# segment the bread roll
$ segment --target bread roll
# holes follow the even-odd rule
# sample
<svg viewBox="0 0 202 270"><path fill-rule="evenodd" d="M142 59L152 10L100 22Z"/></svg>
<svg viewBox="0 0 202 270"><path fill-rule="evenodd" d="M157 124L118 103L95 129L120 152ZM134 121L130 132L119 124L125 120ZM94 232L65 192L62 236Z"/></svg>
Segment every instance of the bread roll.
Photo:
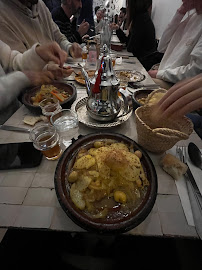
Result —
<svg viewBox="0 0 202 270"><path fill-rule="evenodd" d="M186 173L187 169L187 165L180 161L179 159L172 155L168 153L161 159L160 164L162 166L163 170L167 172L170 175L176 180L180 178L181 178L182 175Z"/></svg>

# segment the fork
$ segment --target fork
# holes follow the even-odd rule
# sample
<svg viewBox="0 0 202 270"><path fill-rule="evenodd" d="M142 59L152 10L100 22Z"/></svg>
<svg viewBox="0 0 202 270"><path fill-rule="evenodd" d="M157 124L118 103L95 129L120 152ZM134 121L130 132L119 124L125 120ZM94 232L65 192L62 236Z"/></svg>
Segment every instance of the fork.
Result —
<svg viewBox="0 0 202 270"><path fill-rule="evenodd" d="M187 147L183 146L179 147L180 146L177 146L176 151L178 158L179 156L180 161L186 164L188 168L185 174L184 175L186 179L187 189L188 187L188 182L192 189L198 204L202 211L202 197L199 190L194 178L191 172L187 163L188 158L187 151L186 152Z"/></svg>

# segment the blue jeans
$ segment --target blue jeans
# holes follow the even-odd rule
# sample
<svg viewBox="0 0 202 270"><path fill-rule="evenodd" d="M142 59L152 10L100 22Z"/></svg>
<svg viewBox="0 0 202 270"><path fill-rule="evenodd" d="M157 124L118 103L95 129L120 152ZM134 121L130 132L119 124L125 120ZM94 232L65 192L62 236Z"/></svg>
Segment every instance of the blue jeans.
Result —
<svg viewBox="0 0 202 270"><path fill-rule="evenodd" d="M190 113L186 115L193 123L194 125L194 129L201 139L202 139L202 116L201 116L197 114L194 114Z"/></svg>

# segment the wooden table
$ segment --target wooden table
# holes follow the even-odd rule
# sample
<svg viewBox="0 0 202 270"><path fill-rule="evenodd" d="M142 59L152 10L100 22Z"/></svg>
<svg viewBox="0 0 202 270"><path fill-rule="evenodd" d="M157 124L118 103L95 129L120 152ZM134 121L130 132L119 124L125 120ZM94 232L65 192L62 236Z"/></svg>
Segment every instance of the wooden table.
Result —
<svg viewBox="0 0 202 270"><path fill-rule="evenodd" d="M63 211L57 199L54 187L54 175L57 161L48 161L44 157L39 167L35 168L27 169L0 171L0 228L22 228L45 229L73 232L82 232L84 230L75 224L71 220ZM174 180L167 174L163 171L159 165L159 160L162 155L149 154L155 166L158 178L158 193L156 202L150 214L139 226L128 232L129 234L140 235L165 236L198 237L194 227L188 225L183 210ZM107 130L109 132L114 132L123 134L136 141L137 141L135 118L133 114L126 122L119 126ZM154 83L137 59L131 56L127 59L123 60L123 64L119 66L115 64L115 69L135 69L145 74L146 78L143 83L149 85ZM0 143L29 141L28 134L0 130ZM22 121L25 115L31 115L27 108L23 105L5 124L21 127L27 127ZM83 135L96 132L96 130L87 127L79 123L79 129L78 133ZM194 131L189 140L180 142L187 145L190 140L202 147L200 139ZM76 85L78 98L86 95L86 90L72 81ZM68 80L74 80L71 76ZM98 130L103 133L105 130Z"/></svg>

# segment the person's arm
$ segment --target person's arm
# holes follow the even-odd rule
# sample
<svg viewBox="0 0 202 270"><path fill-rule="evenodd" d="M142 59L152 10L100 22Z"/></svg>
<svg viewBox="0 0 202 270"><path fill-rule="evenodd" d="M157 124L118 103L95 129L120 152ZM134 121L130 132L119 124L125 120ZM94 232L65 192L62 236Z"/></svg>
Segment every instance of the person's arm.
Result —
<svg viewBox="0 0 202 270"><path fill-rule="evenodd" d="M30 49L22 54L17 51L11 50L9 46L1 41L0 42L0 51L2 52L1 59L1 64L5 72L9 72L15 70L31 70L33 71L42 70L46 63L50 61L54 61L57 65L63 66L67 56L66 52L63 51L56 42L46 43L48 44L42 45L36 44Z"/></svg>
<svg viewBox="0 0 202 270"><path fill-rule="evenodd" d="M177 11L172 20L168 25L164 32L163 33L162 37L160 39L158 46L158 51L164 53L166 51L167 47L171 40L173 35L178 27L181 21L184 16L184 14L180 13Z"/></svg>
<svg viewBox="0 0 202 270"><path fill-rule="evenodd" d="M128 38L125 34L122 29L118 28L116 31L117 36L119 39L121 43L125 43L128 44Z"/></svg>
<svg viewBox="0 0 202 270"><path fill-rule="evenodd" d="M175 83L184 79L189 78L195 76L201 72L202 68L202 53L201 55L202 47L202 35L192 51L190 55L190 60L189 64L177 67L172 69L158 70L156 77L156 78L164 80L170 82Z"/></svg>
<svg viewBox="0 0 202 270"><path fill-rule="evenodd" d="M163 97L158 103L156 106L156 115L159 118L165 119L172 116L176 117L179 116L179 117L198 109L202 108L202 73L192 78L184 80L171 87Z"/></svg>
<svg viewBox="0 0 202 270"><path fill-rule="evenodd" d="M19 72L14 72L4 76L0 77L0 110L1 110L7 107L21 92L25 87L29 87L30 85L30 81L27 76L23 73L18 71Z"/></svg>

